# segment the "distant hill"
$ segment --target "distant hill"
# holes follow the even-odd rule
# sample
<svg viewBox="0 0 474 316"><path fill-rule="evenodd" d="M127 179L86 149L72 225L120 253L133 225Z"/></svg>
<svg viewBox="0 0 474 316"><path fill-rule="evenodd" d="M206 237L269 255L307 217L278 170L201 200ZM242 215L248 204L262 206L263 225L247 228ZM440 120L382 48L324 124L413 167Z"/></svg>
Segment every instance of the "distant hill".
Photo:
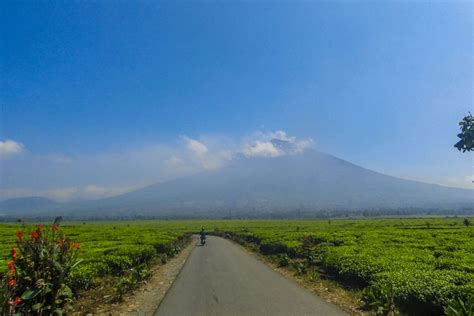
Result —
<svg viewBox="0 0 474 316"><path fill-rule="evenodd" d="M289 155L273 158L237 158L223 168L153 185L128 193L104 199L75 203L61 204L53 213L62 215L73 214L77 216L123 217L144 216L169 217L233 217L310 216L322 211L328 212L365 210L372 211L405 209L424 210L443 210L447 213L456 210L467 210L474 213L474 191L412 181L389 176L372 171L327 154L310 150L302 154Z"/></svg>
<svg viewBox="0 0 474 316"><path fill-rule="evenodd" d="M49 210L53 210L60 204L55 201L47 198L41 197L25 197L23 198L14 198L5 200L0 202L0 215L10 215L12 216L19 215L19 216L27 214L29 215L34 214L47 212Z"/></svg>

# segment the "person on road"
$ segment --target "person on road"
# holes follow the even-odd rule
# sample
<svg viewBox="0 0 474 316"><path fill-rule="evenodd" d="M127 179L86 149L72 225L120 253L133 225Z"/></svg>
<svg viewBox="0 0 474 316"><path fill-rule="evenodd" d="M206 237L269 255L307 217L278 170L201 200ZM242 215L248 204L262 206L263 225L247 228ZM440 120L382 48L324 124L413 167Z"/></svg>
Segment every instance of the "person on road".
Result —
<svg viewBox="0 0 474 316"><path fill-rule="evenodd" d="M206 239L206 235L205 232L204 227L202 227L200 233L200 238L202 246L204 244Z"/></svg>

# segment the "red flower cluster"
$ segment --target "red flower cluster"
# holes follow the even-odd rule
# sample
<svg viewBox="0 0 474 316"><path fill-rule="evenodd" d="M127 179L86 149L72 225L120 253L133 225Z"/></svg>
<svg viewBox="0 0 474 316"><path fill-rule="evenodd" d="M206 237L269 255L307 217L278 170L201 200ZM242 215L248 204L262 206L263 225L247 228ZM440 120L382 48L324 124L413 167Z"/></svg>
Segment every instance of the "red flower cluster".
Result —
<svg viewBox="0 0 474 316"><path fill-rule="evenodd" d="M9 276L8 281L7 283L10 288L12 288L16 285L16 281L14 277L10 277Z"/></svg>
<svg viewBox="0 0 474 316"><path fill-rule="evenodd" d="M35 240L39 240L38 239L40 236L40 232L39 234L36 230L31 233L31 238Z"/></svg>
<svg viewBox="0 0 474 316"><path fill-rule="evenodd" d="M36 230L34 230L31 234L31 238L35 240L38 240L42 233L42 224L38 224Z"/></svg>
<svg viewBox="0 0 474 316"><path fill-rule="evenodd" d="M12 288L16 285L15 274L16 272L15 267L15 263L13 260L15 260L17 257L17 253L16 248L12 248L11 251L11 256L12 260L10 261L8 263L8 270L9 268L8 277L7 283L8 287Z"/></svg>
<svg viewBox="0 0 474 316"><path fill-rule="evenodd" d="M16 248L12 248L11 253L11 257L12 259L16 259L17 255L17 253Z"/></svg>
<svg viewBox="0 0 474 316"><path fill-rule="evenodd" d="M80 250L80 244L78 242L74 242L69 246L69 250L73 249L74 248L78 250Z"/></svg>
<svg viewBox="0 0 474 316"><path fill-rule="evenodd" d="M15 265L14 261L10 261L9 263L8 261L8 265L9 273L11 274L15 274L16 270L15 269Z"/></svg>
<svg viewBox="0 0 474 316"><path fill-rule="evenodd" d="M0 302L0 315L4 310L8 310L11 315L21 314L22 308L28 308L37 301L44 301L46 306L52 305L52 302L57 302L58 296L47 293L48 295L40 294L33 299L23 300L21 296L25 280L31 280L34 284L38 284L36 275L36 271L31 272L26 272L25 265L29 265L31 261L42 271L48 271L49 267L54 264L58 264L62 267L70 267L74 262L76 253L81 247L78 242L73 242L64 234L59 231L59 224L53 224L50 228L43 227L40 223L29 232L20 230L16 232L16 238L17 248L11 248L9 261L7 262L8 268L8 272L4 274L3 282L4 291L2 291L2 299ZM59 288L62 284L66 284L63 279L51 274L48 281ZM43 268L42 263L37 265L35 261L38 253L45 253L45 264ZM61 309L69 303L59 300ZM31 275L24 275L28 273Z"/></svg>

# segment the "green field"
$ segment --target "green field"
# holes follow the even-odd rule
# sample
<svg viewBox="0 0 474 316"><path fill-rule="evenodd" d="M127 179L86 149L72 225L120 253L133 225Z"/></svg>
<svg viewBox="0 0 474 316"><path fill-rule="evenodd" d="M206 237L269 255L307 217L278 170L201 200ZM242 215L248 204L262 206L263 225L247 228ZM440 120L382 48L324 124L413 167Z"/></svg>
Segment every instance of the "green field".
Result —
<svg viewBox="0 0 474 316"><path fill-rule="evenodd" d="M94 287L98 278L110 276L127 276L132 272L147 274L147 264L158 258L164 263L168 257L177 253L184 244L189 233L198 231L202 225L211 233L224 236L266 255L270 259L293 270L300 275L310 278L329 278L345 287L359 289L366 308L386 313L394 308L405 313L426 314L442 314L449 303L456 309L461 309L459 299L472 308L474 287L474 227L463 225L463 218L424 218L416 219L404 218L402 219L346 220L246 220L180 221L83 222L63 223L63 228L72 239L81 243L80 257L84 259L75 275L74 282L76 289ZM6 260L19 226L15 224L1 224L0 229L0 271L6 270Z"/></svg>
<svg viewBox="0 0 474 316"><path fill-rule="evenodd" d="M107 280L114 282L124 281L125 283L117 284L117 289L128 290L141 280L147 277L148 265L158 258L165 263L167 257L174 256L186 242L190 225L183 222L153 221L146 221L120 222L79 222L65 223L61 225L62 229L71 239L80 243L79 257L82 261L76 270L73 281L73 287L76 291L93 288L100 278L117 276L116 280ZM6 271L8 255L15 242L15 232L24 229L20 224L0 224L0 272Z"/></svg>

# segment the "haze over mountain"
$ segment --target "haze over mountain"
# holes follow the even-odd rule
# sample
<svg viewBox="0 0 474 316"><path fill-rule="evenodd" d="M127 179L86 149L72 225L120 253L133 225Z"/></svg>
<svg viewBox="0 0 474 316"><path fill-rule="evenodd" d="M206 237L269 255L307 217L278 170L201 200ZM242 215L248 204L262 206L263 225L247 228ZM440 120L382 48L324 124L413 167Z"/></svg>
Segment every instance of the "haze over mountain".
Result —
<svg viewBox="0 0 474 316"><path fill-rule="evenodd" d="M8 214L15 215L21 215L26 214L30 215L34 214L38 212L41 213L47 210L53 209L60 204L54 200L42 197L26 197L22 198L14 198L5 200L0 202L0 214L1 216L4 210Z"/></svg>
<svg viewBox="0 0 474 316"><path fill-rule="evenodd" d="M38 205L23 203L22 199L11 200L0 203L0 213L12 216L16 214L36 214L67 215L77 217L122 217L145 216L170 217L237 217L241 216L264 217L282 214L286 216L295 216L316 214L321 211L391 210L411 208L445 210L445 214L455 210L473 211L474 201L474 194L473 190L453 188L401 179L374 172L333 156L312 150L301 153L292 145L276 139L272 143L282 155L275 154L273 158L238 156L222 168L152 185L135 191L109 198L83 202L55 204L39 201Z"/></svg>

